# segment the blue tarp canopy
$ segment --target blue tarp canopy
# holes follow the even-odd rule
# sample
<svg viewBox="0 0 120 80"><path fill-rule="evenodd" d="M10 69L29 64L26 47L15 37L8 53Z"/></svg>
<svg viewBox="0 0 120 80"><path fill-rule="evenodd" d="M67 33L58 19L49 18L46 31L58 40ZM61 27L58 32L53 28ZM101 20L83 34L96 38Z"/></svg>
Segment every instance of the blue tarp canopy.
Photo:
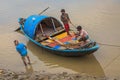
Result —
<svg viewBox="0 0 120 80"><path fill-rule="evenodd" d="M33 16L29 16L26 20L24 24L24 31L30 38L34 38L36 28L39 23L46 18L48 18L48 16L42 15L31 15Z"/></svg>

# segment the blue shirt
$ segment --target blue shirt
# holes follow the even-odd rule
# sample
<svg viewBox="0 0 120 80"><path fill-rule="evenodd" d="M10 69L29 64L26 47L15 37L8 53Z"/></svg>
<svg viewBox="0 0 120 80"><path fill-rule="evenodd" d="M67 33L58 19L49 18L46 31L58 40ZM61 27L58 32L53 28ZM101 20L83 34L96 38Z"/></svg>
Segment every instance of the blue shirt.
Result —
<svg viewBox="0 0 120 80"><path fill-rule="evenodd" d="M27 54L27 49L26 49L24 44L23 43L19 43L16 47L16 49L20 54L22 56L26 56Z"/></svg>

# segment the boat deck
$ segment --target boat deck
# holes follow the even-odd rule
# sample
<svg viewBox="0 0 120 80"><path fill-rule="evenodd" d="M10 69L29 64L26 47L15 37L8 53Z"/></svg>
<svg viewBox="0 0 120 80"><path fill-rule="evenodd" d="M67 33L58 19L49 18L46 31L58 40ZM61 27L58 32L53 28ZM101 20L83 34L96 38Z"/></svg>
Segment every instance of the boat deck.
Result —
<svg viewBox="0 0 120 80"><path fill-rule="evenodd" d="M75 43L78 43L78 41L74 39L75 38L74 32L71 31L70 33L71 35L67 35L67 33L66 32L61 33L62 34L56 35L56 36L52 37L52 39L55 39L55 40L48 39L41 42L42 45L45 45L56 49L66 49L66 46L64 46L59 43L60 42L66 45L71 43L74 43L75 44ZM78 45L73 47L78 47ZM55 40L57 40L56 42ZM58 43L57 41L59 41ZM69 45L69 46L71 46Z"/></svg>

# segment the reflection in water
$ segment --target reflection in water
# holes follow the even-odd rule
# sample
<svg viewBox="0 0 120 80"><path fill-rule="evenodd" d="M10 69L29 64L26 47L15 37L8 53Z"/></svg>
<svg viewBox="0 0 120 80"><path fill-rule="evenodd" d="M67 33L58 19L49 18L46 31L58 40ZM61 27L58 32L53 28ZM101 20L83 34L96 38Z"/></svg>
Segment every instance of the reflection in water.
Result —
<svg viewBox="0 0 120 80"><path fill-rule="evenodd" d="M57 68L61 67L65 69L69 69L79 73L86 73L91 75L100 76L104 76L104 74L103 70L100 65L96 59L93 54L82 57L66 57L60 56L53 54L50 52L46 51L46 50L41 48L33 43L29 41L27 44L28 49L34 54L32 55L34 55L38 57L40 61L42 61L46 64L50 64L45 66L54 66L51 68L59 67ZM53 65L58 65L56 66Z"/></svg>

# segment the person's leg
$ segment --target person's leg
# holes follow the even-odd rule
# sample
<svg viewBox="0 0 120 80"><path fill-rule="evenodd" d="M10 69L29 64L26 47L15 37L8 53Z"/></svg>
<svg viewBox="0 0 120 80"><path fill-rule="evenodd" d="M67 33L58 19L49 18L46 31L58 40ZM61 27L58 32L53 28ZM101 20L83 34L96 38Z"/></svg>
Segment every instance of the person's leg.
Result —
<svg viewBox="0 0 120 80"><path fill-rule="evenodd" d="M22 56L22 59L25 66L27 66L26 60L25 57Z"/></svg>
<svg viewBox="0 0 120 80"><path fill-rule="evenodd" d="M85 37L81 37L81 38L77 40L82 44L79 45L84 46L86 44L86 40Z"/></svg>
<svg viewBox="0 0 120 80"><path fill-rule="evenodd" d="M89 41L89 36L87 36L83 38L84 43L87 44Z"/></svg>
<svg viewBox="0 0 120 80"><path fill-rule="evenodd" d="M67 35L70 35L69 30L69 24L64 24L66 32L67 32Z"/></svg>
<svg viewBox="0 0 120 80"><path fill-rule="evenodd" d="M27 63L30 64L31 64L29 56L28 55L26 56L29 62Z"/></svg>

